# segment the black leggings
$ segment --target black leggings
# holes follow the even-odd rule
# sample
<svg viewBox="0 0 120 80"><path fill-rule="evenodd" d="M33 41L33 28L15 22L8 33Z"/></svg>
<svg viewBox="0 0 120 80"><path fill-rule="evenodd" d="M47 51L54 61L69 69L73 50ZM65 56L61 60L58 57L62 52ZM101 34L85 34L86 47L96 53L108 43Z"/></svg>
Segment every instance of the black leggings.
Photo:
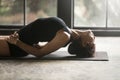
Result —
<svg viewBox="0 0 120 80"><path fill-rule="evenodd" d="M18 47L12 44L8 43L9 48L11 56L12 57L23 57L28 55L28 53L27 53Z"/></svg>

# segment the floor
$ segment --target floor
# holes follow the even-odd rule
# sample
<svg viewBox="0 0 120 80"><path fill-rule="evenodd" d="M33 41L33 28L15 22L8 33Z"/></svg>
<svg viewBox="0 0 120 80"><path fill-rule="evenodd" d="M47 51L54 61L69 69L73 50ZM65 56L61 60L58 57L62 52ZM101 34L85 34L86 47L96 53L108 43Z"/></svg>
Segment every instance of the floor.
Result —
<svg viewBox="0 0 120 80"><path fill-rule="evenodd" d="M120 78L120 46L119 48L120 42L120 37L96 37L96 42L95 40L96 46L96 50L99 51L107 51L109 57L109 61L71 61L73 60L69 61L65 60L61 61L57 60L0 60L0 79L3 80L119 80ZM68 48L63 48L59 50L65 50Z"/></svg>

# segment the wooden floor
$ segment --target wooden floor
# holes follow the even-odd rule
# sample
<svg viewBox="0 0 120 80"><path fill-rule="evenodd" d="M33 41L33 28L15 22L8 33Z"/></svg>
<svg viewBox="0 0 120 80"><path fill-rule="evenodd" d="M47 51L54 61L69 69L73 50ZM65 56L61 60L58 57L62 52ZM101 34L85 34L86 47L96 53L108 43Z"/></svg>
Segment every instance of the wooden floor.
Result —
<svg viewBox="0 0 120 80"><path fill-rule="evenodd" d="M120 78L120 37L96 37L96 42L95 40L96 46L96 50L99 51L107 51L109 57L109 61L76 61L68 60L70 61L65 60L61 61L57 60L0 60L0 79L3 80L119 80ZM67 50L67 48L68 47L60 49L61 50Z"/></svg>

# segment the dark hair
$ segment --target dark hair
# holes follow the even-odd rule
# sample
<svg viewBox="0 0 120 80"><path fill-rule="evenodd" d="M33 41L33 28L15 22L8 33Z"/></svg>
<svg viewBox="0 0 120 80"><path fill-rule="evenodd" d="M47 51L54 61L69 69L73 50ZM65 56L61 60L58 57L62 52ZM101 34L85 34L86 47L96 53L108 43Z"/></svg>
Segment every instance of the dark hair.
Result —
<svg viewBox="0 0 120 80"><path fill-rule="evenodd" d="M92 47L91 47L88 45L84 47L83 48L82 44L77 41L72 41L74 42L71 42L68 48L68 52L71 54L75 55L79 57L93 57L95 53L95 45L94 43Z"/></svg>

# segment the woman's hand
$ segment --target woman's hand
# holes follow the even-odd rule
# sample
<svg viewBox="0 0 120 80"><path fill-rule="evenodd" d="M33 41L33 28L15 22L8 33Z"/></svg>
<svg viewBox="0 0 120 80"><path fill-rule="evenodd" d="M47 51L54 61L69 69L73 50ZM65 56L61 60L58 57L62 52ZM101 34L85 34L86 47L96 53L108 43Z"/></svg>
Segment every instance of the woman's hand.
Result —
<svg viewBox="0 0 120 80"><path fill-rule="evenodd" d="M16 45L17 41L19 40L19 36L17 32L13 32L15 33L11 35L7 38L6 37L7 42L11 43L12 44Z"/></svg>

